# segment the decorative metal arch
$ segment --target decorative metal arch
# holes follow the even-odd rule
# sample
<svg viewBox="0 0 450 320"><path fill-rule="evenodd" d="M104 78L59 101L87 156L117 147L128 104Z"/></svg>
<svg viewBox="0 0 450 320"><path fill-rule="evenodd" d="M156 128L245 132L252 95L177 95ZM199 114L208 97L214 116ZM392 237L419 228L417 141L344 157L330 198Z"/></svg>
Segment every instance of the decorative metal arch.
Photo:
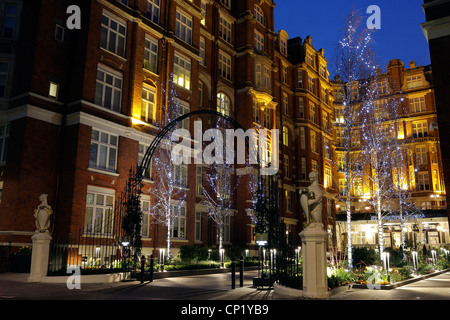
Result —
<svg viewBox="0 0 450 320"><path fill-rule="evenodd" d="M217 111L211 110L198 110L183 115L170 122L170 123L161 130L152 142L146 152L137 170L137 178L141 181L144 177L146 168L151 164L151 160L156 149L160 143L167 133L174 128L177 124L190 117L196 115L214 115L223 119L227 121L232 124L235 128L245 130L243 126L233 118L225 115ZM258 177L260 174L260 165L259 154L257 153L258 173ZM247 150L249 146L247 140L245 141Z"/></svg>

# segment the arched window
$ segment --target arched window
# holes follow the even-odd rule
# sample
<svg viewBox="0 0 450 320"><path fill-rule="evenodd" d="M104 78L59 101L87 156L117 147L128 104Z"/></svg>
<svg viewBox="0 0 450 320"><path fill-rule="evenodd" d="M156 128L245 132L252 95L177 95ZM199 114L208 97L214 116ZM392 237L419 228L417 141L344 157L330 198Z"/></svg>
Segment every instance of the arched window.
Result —
<svg viewBox="0 0 450 320"><path fill-rule="evenodd" d="M254 7L254 18L259 22L262 24L264 24L264 14L262 10L259 6L255 4Z"/></svg>
<svg viewBox="0 0 450 320"><path fill-rule="evenodd" d="M224 94L219 92L217 95L217 111L221 113L226 116L229 116L230 114L230 100L227 95Z"/></svg>

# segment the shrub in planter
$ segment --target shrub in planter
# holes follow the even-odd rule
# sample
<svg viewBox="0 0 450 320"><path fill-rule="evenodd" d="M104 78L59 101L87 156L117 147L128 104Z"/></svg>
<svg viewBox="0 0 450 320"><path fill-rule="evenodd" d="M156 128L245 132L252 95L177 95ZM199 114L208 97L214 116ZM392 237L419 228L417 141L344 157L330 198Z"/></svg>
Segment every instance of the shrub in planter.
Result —
<svg viewBox="0 0 450 320"><path fill-rule="evenodd" d="M358 268L362 268L364 266L376 264L377 258L376 251L372 248L367 248L361 247L363 248L354 248L352 249L353 253L353 261L354 265Z"/></svg>

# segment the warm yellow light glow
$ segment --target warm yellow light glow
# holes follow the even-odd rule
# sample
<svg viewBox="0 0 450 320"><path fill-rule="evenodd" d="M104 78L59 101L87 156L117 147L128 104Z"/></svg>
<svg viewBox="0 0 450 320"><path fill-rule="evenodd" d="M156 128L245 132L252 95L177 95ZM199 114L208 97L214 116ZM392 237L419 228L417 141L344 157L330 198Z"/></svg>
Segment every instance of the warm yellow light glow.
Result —
<svg viewBox="0 0 450 320"><path fill-rule="evenodd" d="M135 117L132 117L132 124L135 125L144 125L145 123L139 119Z"/></svg>

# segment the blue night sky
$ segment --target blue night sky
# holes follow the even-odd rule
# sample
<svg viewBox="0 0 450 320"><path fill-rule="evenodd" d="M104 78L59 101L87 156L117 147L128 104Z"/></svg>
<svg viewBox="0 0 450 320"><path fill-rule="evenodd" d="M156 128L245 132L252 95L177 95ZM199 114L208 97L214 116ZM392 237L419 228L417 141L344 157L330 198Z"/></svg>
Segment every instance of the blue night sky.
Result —
<svg viewBox="0 0 450 320"><path fill-rule="evenodd" d="M300 37L304 40L309 34L312 38L312 43L316 50L323 48L329 64L330 78L334 78L334 72L332 68L332 57L336 43L342 30L345 16L354 8L360 9L362 14L369 18L370 14L366 14L367 8L371 5L378 5L381 10L381 29L376 32L374 36L376 51L380 68L385 71L390 59L400 58L408 69L409 63L412 59L419 65L430 65L430 58L428 44L420 26L426 20L422 8L423 0L316 0L277 0L275 10L275 31L283 29L288 33L289 38Z"/></svg>

